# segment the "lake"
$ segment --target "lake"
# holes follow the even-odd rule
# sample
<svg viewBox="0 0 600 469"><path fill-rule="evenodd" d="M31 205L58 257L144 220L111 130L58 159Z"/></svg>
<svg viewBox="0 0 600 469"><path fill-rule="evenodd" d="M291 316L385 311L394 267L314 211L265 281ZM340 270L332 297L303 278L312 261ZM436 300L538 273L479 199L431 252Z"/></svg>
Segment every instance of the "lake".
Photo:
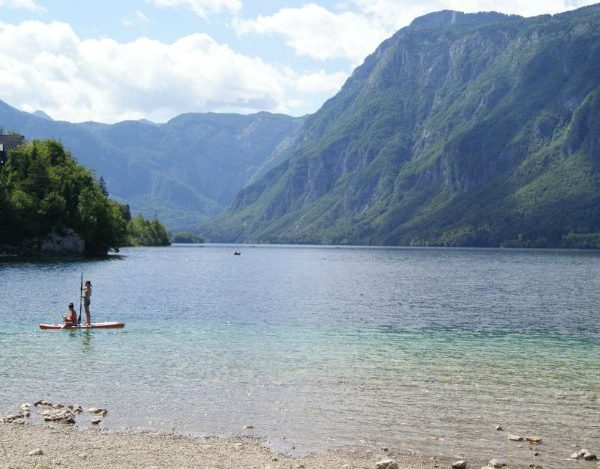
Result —
<svg viewBox="0 0 600 469"><path fill-rule="evenodd" d="M600 453L600 252L488 249L411 249L293 246L176 245L168 248L130 248L107 260L23 262L0 262L0 413L13 413L17 405L42 399L110 409L102 427L118 430L143 430L198 435L250 435L262 438L272 447L295 454L331 448L388 447L430 454L522 457L524 449L506 439L506 432L544 437L543 454L557 462L569 456L575 444ZM92 321L125 321L123 330L40 331L39 322L59 322L71 301L78 305L80 273L93 282Z"/></svg>

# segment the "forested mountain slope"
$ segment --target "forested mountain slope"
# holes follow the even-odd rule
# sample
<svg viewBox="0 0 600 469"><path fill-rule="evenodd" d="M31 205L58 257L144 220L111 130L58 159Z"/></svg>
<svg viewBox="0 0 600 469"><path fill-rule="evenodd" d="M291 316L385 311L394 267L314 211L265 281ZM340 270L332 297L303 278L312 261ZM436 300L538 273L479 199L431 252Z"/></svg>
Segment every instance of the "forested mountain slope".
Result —
<svg viewBox="0 0 600 469"><path fill-rule="evenodd" d="M264 170L277 162L285 148L291 143L301 124L302 119L277 114L261 113L251 115L221 114L186 114L178 116L163 125L145 121L128 121L110 125L89 122L78 124L52 120L39 111L33 114L19 111L0 101L0 124L6 130L16 131L31 139L51 138L60 140L81 163L95 171L96 176L104 178L111 196L130 205L133 212L159 218L171 229L194 229L200 221L220 213L231 203L238 191Z"/></svg>
<svg viewBox="0 0 600 469"><path fill-rule="evenodd" d="M600 5L557 15L527 18L490 13L469 15L445 10L419 18L386 41L356 69L338 94L307 119L286 160L239 193L230 210L203 229L210 239L261 242L503 246L600 246Z"/></svg>

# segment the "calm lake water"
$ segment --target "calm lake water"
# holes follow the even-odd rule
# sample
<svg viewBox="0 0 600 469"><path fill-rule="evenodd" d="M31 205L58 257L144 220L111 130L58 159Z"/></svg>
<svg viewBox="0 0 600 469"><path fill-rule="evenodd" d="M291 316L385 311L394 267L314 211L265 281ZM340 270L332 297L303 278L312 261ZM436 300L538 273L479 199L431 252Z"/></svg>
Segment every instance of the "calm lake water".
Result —
<svg viewBox="0 0 600 469"><path fill-rule="evenodd" d="M242 256L233 256L234 246L208 245L126 249L110 260L79 262L0 262L0 413L12 413L18 404L43 399L109 408L109 414L101 425L108 429L145 430L200 435L251 435L261 437L276 449L297 453L328 448L387 447L429 454L503 456L525 460L529 450L507 441L506 432L543 436L544 467L563 467L573 445L600 452L600 252L445 249L393 249L241 246ZM93 321L126 321L124 330L68 331L40 331L38 322L59 322L70 300L78 304L80 272L93 281ZM507 431L495 432L498 423Z"/></svg>

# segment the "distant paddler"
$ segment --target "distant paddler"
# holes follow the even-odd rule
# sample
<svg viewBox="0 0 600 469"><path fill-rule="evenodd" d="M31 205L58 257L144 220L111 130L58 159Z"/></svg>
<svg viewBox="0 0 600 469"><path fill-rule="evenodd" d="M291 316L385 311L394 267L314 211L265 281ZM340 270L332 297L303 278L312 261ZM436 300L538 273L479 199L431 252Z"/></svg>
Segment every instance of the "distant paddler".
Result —
<svg viewBox="0 0 600 469"><path fill-rule="evenodd" d="M92 286L91 281L87 280L85 283L85 287L82 288L82 298L84 303L84 307L86 316L86 321L83 326L91 326L91 317L90 308L92 292Z"/></svg>

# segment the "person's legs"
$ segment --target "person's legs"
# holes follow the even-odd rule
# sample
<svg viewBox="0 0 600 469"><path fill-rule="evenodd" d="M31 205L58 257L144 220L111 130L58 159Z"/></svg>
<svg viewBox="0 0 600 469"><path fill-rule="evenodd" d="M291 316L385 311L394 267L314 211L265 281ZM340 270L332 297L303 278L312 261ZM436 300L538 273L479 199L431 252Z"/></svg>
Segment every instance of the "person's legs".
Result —
<svg viewBox="0 0 600 469"><path fill-rule="evenodd" d="M90 325L91 323L90 303L91 302L86 301L84 304L85 309L86 321L86 325Z"/></svg>

